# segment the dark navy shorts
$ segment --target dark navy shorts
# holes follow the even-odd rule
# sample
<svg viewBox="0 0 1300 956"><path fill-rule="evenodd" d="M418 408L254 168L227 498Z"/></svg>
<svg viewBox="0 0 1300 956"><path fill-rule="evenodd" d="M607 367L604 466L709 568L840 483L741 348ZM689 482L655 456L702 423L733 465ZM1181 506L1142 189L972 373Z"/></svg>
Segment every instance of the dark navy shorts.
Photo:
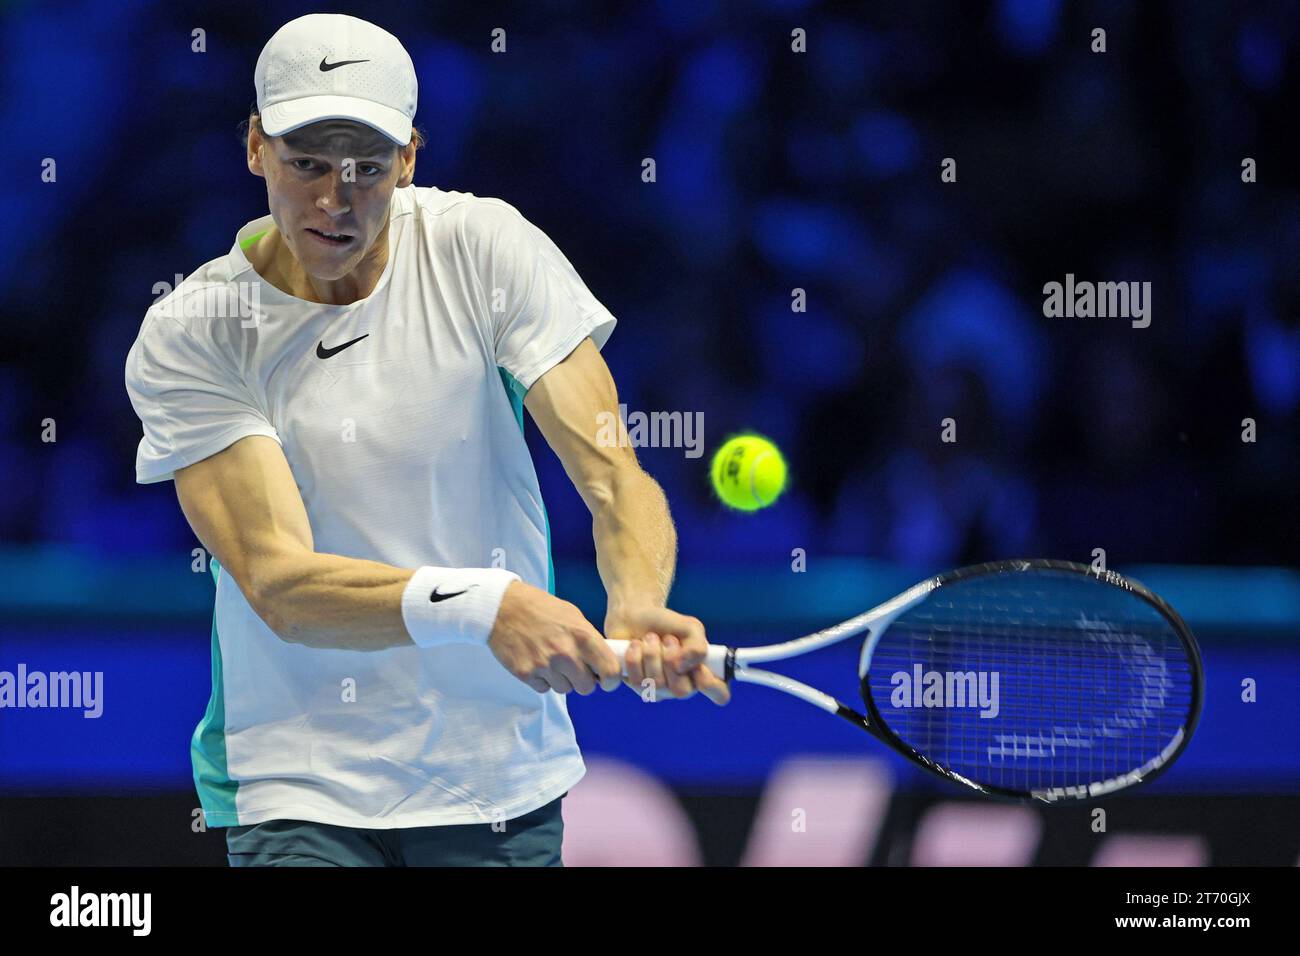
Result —
<svg viewBox="0 0 1300 956"><path fill-rule="evenodd" d="M342 867L349 866L393 867L530 866L560 867L563 826L560 797L535 811L497 824L473 824L390 829L356 828L291 820L273 820L251 825L227 828L228 861L232 867L276 866Z"/></svg>

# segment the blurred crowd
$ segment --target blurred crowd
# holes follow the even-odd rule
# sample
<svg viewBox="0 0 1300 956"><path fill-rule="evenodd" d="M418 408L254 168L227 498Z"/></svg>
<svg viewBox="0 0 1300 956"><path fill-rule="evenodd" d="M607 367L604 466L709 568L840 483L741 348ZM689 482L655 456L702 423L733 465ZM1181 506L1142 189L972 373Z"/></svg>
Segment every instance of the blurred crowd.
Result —
<svg viewBox="0 0 1300 956"><path fill-rule="evenodd" d="M1111 562L1297 564L1300 470L1300 194L1288 163L1296 148L1297 5L1016 2L866 5L769 0L744 6L682 0L649 4L539 3L329 6L384 25L410 49L422 83L417 121L430 143L419 155L416 183L506 199L554 239L620 324L604 351L629 410L703 412L706 455L646 447L640 461L665 486L679 525L682 561L788 560L791 550L889 559L934 568L1016 555L1088 559L1101 547ZM306 10L293 3L18 3L0 10L6 77L0 95L5 130L4 337L0 344L0 541L143 551L193 544L169 485L136 487L133 462L140 431L122 383L124 359L158 284L226 253L239 226L266 213L264 185L246 170L236 129L248 112L256 54L275 28ZM773 437L790 460L790 490L775 506L750 517L727 513L708 492L708 453L745 428ZM1043 316L1043 285L1066 278L1152 283L1152 322ZM590 520L532 425L528 427L559 557L591 553ZM490 52L493 28L505 30L506 53ZM794 29L806 30L806 52L791 51ZM57 162L57 181L41 181L47 158ZM54 420L57 442L41 441L45 420ZM655 182L642 181L644 159L655 160Z"/></svg>

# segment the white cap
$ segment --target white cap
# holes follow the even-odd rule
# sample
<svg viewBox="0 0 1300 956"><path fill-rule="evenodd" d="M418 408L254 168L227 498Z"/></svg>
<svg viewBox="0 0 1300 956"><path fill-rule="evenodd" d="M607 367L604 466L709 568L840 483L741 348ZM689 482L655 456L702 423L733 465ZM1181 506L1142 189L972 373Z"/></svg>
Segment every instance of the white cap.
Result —
<svg viewBox="0 0 1300 956"><path fill-rule="evenodd" d="M309 14L286 23L270 39L259 55L255 71L255 84L262 129L270 136L278 136L306 125L326 119L352 120L371 126L402 147L411 140L418 88L412 59L394 35L364 20L341 14Z"/></svg>

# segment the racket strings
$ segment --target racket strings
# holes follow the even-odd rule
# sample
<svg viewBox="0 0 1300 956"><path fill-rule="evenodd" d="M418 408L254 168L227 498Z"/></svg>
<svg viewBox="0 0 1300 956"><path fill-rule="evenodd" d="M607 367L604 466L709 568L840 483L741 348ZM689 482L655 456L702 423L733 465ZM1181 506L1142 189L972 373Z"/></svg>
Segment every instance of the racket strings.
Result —
<svg viewBox="0 0 1300 956"><path fill-rule="evenodd" d="M1022 792L1056 793L1094 786L1102 788L1133 773L1148 773L1172 751L1195 704L1195 673L1183 642L1172 624L1151 604L1122 588L1104 588L1080 574L1044 574L979 577L946 585L898 618L875 644L865 689L890 732L933 763L982 785Z"/></svg>

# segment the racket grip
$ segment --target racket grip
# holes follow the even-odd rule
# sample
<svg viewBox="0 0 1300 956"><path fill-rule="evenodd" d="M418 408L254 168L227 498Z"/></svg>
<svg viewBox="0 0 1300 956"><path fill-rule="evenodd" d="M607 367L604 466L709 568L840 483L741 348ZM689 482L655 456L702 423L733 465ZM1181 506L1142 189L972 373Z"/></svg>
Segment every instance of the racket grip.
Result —
<svg viewBox="0 0 1300 956"><path fill-rule="evenodd" d="M727 657L730 649L724 645L717 645L709 644L706 656L705 663L713 673L723 680L727 680L726 665ZM629 642L625 640L608 640L607 643L623 665L623 672L626 676L625 657Z"/></svg>

